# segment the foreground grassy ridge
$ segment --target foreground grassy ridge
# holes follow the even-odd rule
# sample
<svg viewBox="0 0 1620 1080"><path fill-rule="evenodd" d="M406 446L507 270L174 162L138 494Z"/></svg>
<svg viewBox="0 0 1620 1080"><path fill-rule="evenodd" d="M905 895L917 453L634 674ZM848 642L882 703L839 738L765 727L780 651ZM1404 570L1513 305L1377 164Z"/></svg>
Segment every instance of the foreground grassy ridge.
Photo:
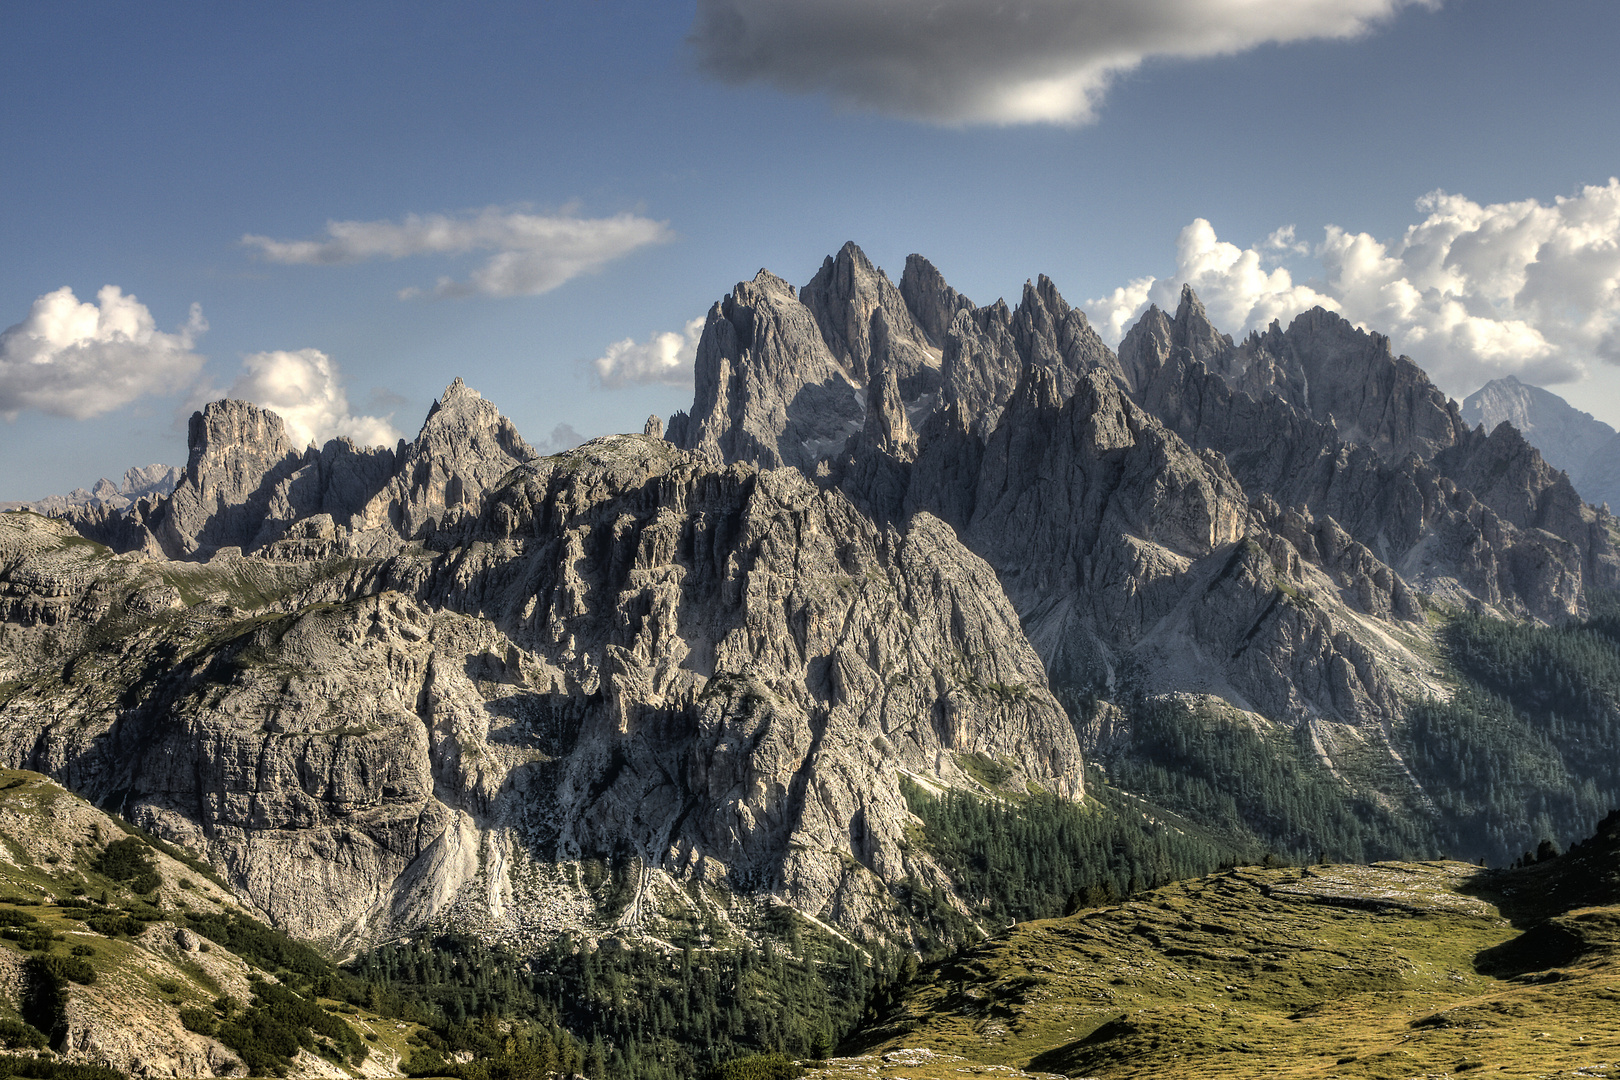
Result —
<svg viewBox="0 0 1620 1080"><path fill-rule="evenodd" d="M1340 1077L1350 1080L1453 1074L1478 1069L1502 1076L1608 1075L1620 1046L1620 908L1579 908L1527 934L1509 923L1478 869L1455 861L1271 870L1243 868L1155 890L1116 907L1020 925L1001 938L924 971L902 1002L864 1031L851 1059L836 1059L811 1074L825 1079L859 1075L953 1079L990 1067L1000 1075L1116 1077Z"/></svg>

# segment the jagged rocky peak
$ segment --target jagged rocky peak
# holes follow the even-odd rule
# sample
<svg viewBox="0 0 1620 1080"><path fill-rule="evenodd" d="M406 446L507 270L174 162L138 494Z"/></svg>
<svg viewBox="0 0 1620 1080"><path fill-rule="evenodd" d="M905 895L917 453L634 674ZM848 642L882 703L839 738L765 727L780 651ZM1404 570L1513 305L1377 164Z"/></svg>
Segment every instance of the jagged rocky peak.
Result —
<svg viewBox="0 0 1620 1080"><path fill-rule="evenodd" d="M697 350L694 373L694 402L690 413L673 415L666 437L678 447L696 451L718 462L747 461L771 468L787 464L810 470L862 427L863 407L859 388L823 340L814 312L802 303L792 285L762 269L752 281L739 283L730 294L711 308Z"/></svg>
<svg viewBox="0 0 1620 1080"><path fill-rule="evenodd" d="M359 515L359 527L393 526L405 539L415 538L455 518L478 515L484 497L513 467L541 456L520 435L513 423L458 376L431 408L415 441L401 448L391 480L366 505Z"/></svg>
<svg viewBox="0 0 1620 1080"><path fill-rule="evenodd" d="M828 256L816 276L799 291L799 298L814 314L822 337L834 356L848 368L852 382L863 385L870 381L875 360L880 359L914 397L937 386L937 375L929 376L939 365L939 352L915 321L901 293L853 242L846 242L835 256Z"/></svg>
<svg viewBox="0 0 1620 1080"><path fill-rule="evenodd" d="M1122 374L1117 358L1091 326L1084 313L1068 304L1049 277L1042 273L1034 283L1026 282L1019 305L1013 315L1012 334L1024 364L1053 372L1060 397L1068 397L1081 377L1090 372L1099 370L1117 376Z"/></svg>
<svg viewBox="0 0 1620 1080"><path fill-rule="evenodd" d="M1201 302L1189 285L1184 285L1176 316L1170 317L1155 306L1148 310L1120 343L1119 356L1127 386L1142 400L1155 396L1154 384L1178 348L1237 390L1257 399L1274 394L1317 421L1334 423L1345 441L1367 446L1391 463L1415 452L1423 461L1467 438L1468 430L1455 405L1410 358L1393 354L1388 337L1362 330L1339 315L1318 306L1295 317L1285 331L1275 320L1265 332L1254 332L1239 345L1213 327Z"/></svg>
<svg viewBox="0 0 1620 1080"><path fill-rule="evenodd" d="M170 497L154 502L142 501L118 513L83 513L73 518L81 533L121 551L142 550L169 558L206 559L225 547L255 552L288 537L295 524L318 515L326 519L331 539L377 551L429 535L442 526L478 515L483 495L516 465L539 456L496 407L457 378L433 405L415 442L395 447L358 447L345 437L331 440L320 448L294 448L279 415L248 402L227 400L212 403L194 415L190 424L188 465Z"/></svg>
<svg viewBox="0 0 1620 1080"><path fill-rule="evenodd" d="M1456 406L1409 357L1394 355L1387 336L1362 330L1336 313L1317 307L1296 317L1284 332L1250 336L1226 368L1236 376L1253 367L1277 369L1282 375L1269 380L1287 399L1319 421L1333 420L1345 441L1366 445L1390 462L1414 453L1424 460L1464 440L1469 432Z"/></svg>
<svg viewBox="0 0 1620 1080"><path fill-rule="evenodd" d="M682 885L694 881L777 897L844 930L906 938L888 888L908 878L948 886L928 854L907 843L902 774L945 787L974 787L963 758L980 754L1014 768L1014 779L1077 798L1083 791L1078 741L992 572L941 522L921 514L905 533L877 526L836 490L824 490L796 471L715 465L644 435L619 435L512 467L448 552L404 544L350 572L340 560L312 600L265 621L217 604L117 640L58 679L0 702L0 757L62 775L93 799L117 793L125 815L198 850L281 925L302 935L358 944L448 918L537 944L564 930L614 930L562 862L626 849L646 867L634 911L689 910ZM65 543L65 524L20 514L0 534L0 592L90 630L111 599L164 590L166 573L196 588L241 577L259 589L308 573L262 557L181 569ZM152 661L175 645L171 633L210 643L177 666ZM133 705L115 713L104 708L109 686ZM60 650L71 638L55 629L36 638Z"/></svg>
<svg viewBox="0 0 1620 1080"><path fill-rule="evenodd" d="M1485 432L1493 432L1502 423L1512 424L1540 453L1550 466L1565 471L1583 499L1591 503L1620 506L1620 437L1613 427L1574 407L1557 395L1509 375L1486 384L1462 401L1461 414L1466 424L1483 426Z"/></svg>
<svg viewBox="0 0 1620 1080"><path fill-rule="evenodd" d="M183 480L196 487L204 498L217 497L230 501L234 493L255 490L266 474L300 457L302 448L293 445L280 415L246 401L224 399L207 404L192 416L188 426L188 459Z"/></svg>
<svg viewBox="0 0 1620 1080"><path fill-rule="evenodd" d="M1003 299L983 308L958 310L948 328L943 352L944 384L943 401L953 406L971 434L982 439L993 431L1023 372L1031 367L1050 372L1057 395L1065 399L1088 372L1103 371L1117 378L1121 374L1116 357L1095 332L1082 312L1071 307L1044 274L1034 282L1026 282L1018 307L1010 310Z"/></svg>
<svg viewBox="0 0 1620 1080"><path fill-rule="evenodd" d="M947 284L943 276L931 262L919 254L911 254L907 258L899 286L899 291L914 320L927 336L931 344L942 347L957 314L964 311L971 312L976 305Z"/></svg>
<svg viewBox="0 0 1620 1080"><path fill-rule="evenodd" d="M221 547L256 547L266 517L276 512L276 487L297 471L304 459L303 449L293 445L281 416L247 401L219 400L194 413L188 427L188 460L183 476L170 497L157 505L150 520L143 523L155 546L171 559L205 555Z"/></svg>
<svg viewBox="0 0 1620 1080"><path fill-rule="evenodd" d="M1219 458L1199 456L1131 400L1104 371L1089 373L1066 401L1058 392L1052 371L1030 367L985 448L973 518L966 532L967 543L1003 572L1012 601L1026 615L1050 598L1051 575L1024 571L1038 567L1061 568L1070 589L1083 588L1075 575L1096 545L1110 543L1118 536L1133 536L1162 547L1176 559L1197 558L1242 537L1249 518L1248 498Z"/></svg>
<svg viewBox="0 0 1620 1080"><path fill-rule="evenodd" d="M1082 313L1067 303L1046 275L1027 283L1016 311L1001 300L980 309L947 285L937 269L920 255L909 256L899 289L852 243L846 243L798 293L765 271L712 308L697 355L693 411L672 417L668 437L677 445L725 461L746 461L770 468L788 463L810 473L844 453L848 440L866 427L868 393L880 370L892 376L912 430L922 432L930 416L945 409L963 420L973 436L982 438L991 431L1026 364L1052 371L1060 394L1067 397L1082 374L1099 369L1119 376L1118 362Z"/></svg>
<svg viewBox="0 0 1620 1080"><path fill-rule="evenodd" d="M1186 350L1191 359L1214 369L1232 349L1232 338L1219 332L1208 319L1207 311L1190 284L1183 284L1176 315L1171 316L1152 304L1119 344L1118 361L1126 385L1138 396L1147 394L1156 376L1177 349Z"/></svg>
<svg viewBox="0 0 1620 1080"><path fill-rule="evenodd" d="M1424 459L1414 451L1391 458L1391 443L1424 444L1411 435L1429 421L1443 436L1455 409L1441 409L1431 383L1398 378L1402 369L1379 343L1325 312L1251 337L1235 355L1257 361L1235 379L1240 367L1197 364L1186 350L1173 350L1137 400L1191 445L1223 453L1248 492L1328 516L1419 590L1453 603L1480 603L1512 616L1559 619L1580 613L1582 583L1603 586L1615 576L1617 562L1607 528L1523 442L1473 432ZM1374 427L1390 435L1380 447L1349 441L1333 415L1320 420L1300 402L1332 382L1310 382L1319 360L1307 363L1299 358L1313 336L1370 349L1357 378L1369 397L1356 403L1356 415L1375 419L1353 425L1359 432ZM1263 364L1284 377L1260 379L1240 388ZM1290 380L1302 388L1299 397L1275 389Z"/></svg>
<svg viewBox="0 0 1620 1080"><path fill-rule="evenodd" d="M1251 508L1251 499L1219 454L1192 449L1138 404L1105 371L1090 372L1067 400L1060 399L1052 372L1030 367L984 448L964 541L992 565L1055 683L1072 694L1110 696L1127 680L1138 691L1211 693L1280 721L1302 724L1313 716L1359 726L1397 715L1402 690L1378 670L1386 659L1410 668L1415 658L1385 635L1368 633L1362 620L1413 617L1403 584L1367 550L1333 532L1294 522L1301 549Z"/></svg>

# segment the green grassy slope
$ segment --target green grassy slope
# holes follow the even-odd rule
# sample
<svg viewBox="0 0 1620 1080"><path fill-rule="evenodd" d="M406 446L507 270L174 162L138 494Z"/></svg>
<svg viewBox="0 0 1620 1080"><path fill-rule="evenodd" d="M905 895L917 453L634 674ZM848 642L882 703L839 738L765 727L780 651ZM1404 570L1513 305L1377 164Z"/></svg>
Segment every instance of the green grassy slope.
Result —
<svg viewBox="0 0 1620 1080"><path fill-rule="evenodd" d="M1452 1075L1477 1069L1507 1076L1570 1076L1617 1060L1620 1039L1620 907L1589 905L1595 898L1620 898L1557 878L1556 862L1496 874L1456 862L1234 870L1161 888L1114 907L1021 925L990 943L923 970L904 996L844 1048L859 1060L833 1061L811 1074L942 1078L996 1066L999 1075L1370 1078ZM1545 899L1562 888L1580 907L1564 908Z"/></svg>

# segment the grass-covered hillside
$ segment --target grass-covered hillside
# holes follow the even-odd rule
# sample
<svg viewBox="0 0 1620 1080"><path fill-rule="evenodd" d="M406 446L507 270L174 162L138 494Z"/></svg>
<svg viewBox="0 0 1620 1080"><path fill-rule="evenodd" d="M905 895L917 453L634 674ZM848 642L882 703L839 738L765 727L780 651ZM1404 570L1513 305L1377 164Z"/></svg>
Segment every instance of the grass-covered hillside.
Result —
<svg viewBox="0 0 1620 1080"><path fill-rule="evenodd" d="M1609 1075L1620 1052L1620 816L1604 822L1598 838L1572 853L1521 869L1488 872L1458 861L1235 869L1164 887L1116 905L1019 925L991 941L921 970L842 1050L846 1055L810 1072L814 1077L952 1078L979 1073L1004 1076L1393 1078L1468 1075L1563 1077Z"/></svg>

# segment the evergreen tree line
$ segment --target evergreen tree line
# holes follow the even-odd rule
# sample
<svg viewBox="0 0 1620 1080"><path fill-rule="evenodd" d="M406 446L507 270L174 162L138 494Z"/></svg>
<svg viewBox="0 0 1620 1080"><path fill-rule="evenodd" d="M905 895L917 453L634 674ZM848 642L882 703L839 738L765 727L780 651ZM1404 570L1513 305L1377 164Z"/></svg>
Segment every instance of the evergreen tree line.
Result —
<svg viewBox="0 0 1620 1080"><path fill-rule="evenodd" d="M1357 794L1319 760L1307 729L1256 728L1248 719L1218 708L1190 706L1174 699L1141 701L1131 711L1131 750L1108 761L1110 777L1118 787L1201 825L1217 837L1222 859L1234 863L1257 863L1270 854L1288 861L1368 862L1382 859L1431 857L1438 849L1426 822Z"/></svg>
<svg viewBox="0 0 1620 1080"><path fill-rule="evenodd" d="M1437 837L1446 850L1503 864L1543 838L1569 844L1620 801L1620 600L1612 593L1593 597L1591 620L1559 627L1507 622L1472 613L1457 615L1440 635L1447 660L1461 678L1461 686L1450 702L1428 701L1412 708L1402 738L1409 764L1434 797L1440 814Z"/></svg>
<svg viewBox="0 0 1620 1080"><path fill-rule="evenodd" d="M498 1079L554 1069L613 1080L659 1080L705 1076L741 1059L776 1053L798 1058L826 1056L859 1021L870 997L898 979L904 965L899 953L876 946L861 948L806 931L798 915L776 908L756 941L744 940L716 949L625 947L609 939L595 949L566 935L547 948L527 956L459 934L383 946L358 958L347 971L364 988L364 1005L430 1026L406 1069L413 1075L448 1075L470 1080ZM468 1066L453 1063L457 1050L475 1055Z"/></svg>
<svg viewBox="0 0 1620 1080"><path fill-rule="evenodd" d="M991 799L956 790L936 797L907 780L901 784L910 809L923 821L923 838L977 918L1000 926L1011 920L1051 917L1179 879L1209 873L1237 857L1233 846L1184 823L1169 823L1165 814L1107 786L1093 770L1088 803L1076 803L1045 792L1009 799ZM939 952L974 940L979 934L967 921L938 914L951 911L940 888L923 889L913 880L907 886L913 916L930 919Z"/></svg>

